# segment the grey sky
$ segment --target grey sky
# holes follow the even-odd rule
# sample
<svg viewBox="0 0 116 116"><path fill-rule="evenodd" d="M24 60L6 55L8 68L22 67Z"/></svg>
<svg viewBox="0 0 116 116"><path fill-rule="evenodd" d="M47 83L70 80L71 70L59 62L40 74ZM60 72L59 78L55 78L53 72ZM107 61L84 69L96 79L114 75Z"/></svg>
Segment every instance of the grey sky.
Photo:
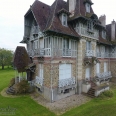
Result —
<svg viewBox="0 0 116 116"><path fill-rule="evenodd" d="M29 8L31 4L35 1L33 0L0 0L0 48L5 48L13 50L17 47L15 46L21 46L25 44L18 43L23 39L24 29L24 15ZM116 1L114 0L93 0L91 1L95 4L92 6L94 11L98 16L99 17L101 15L106 14L106 19L107 17L106 23L109 24L113 19L116 20L114 13L115 14L114 10L115 12L116 8L115 5ZM47 4L51 5L54 1L55 0L39 0Z"/></svg>

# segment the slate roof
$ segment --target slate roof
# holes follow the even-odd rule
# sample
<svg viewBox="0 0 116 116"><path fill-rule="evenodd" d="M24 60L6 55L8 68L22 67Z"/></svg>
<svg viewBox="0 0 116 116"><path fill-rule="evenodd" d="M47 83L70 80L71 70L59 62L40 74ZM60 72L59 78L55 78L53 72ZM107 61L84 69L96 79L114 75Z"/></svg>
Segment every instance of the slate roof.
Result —
<svg viewBox="0 0 116 116"><path fill-rule="evenodd" d="M69 26L62 26L61 22L59 18L59 14L62 12L66 12L68 14L69 8L68 10L69 5L68 7L68 2L61 0L55 0L53 4L50 6L46 4L39 1L40 0L35 0L35 1L28 11L25 15L25 17L27 16L29 12L32 12L36 21L39 26L41 31L44 32L51 32L67 35L78 38L80 37L78 33L74 30L70 24L72 22L68 22L68 25ZM90 13L88 13L87 14L86 9L84 4L87 2L91 4L91 5L93 4L91 0L76 0L76 5L74 13L74 16L70 18L70 16L68 20L69 21L70 21L80 17L83 18L85 18L87 20L92 17L97 17L96 19L98 19L98 18L96 14L94 14L94 12L91 6ZM107 33L107 37L110 38L111 38L111 26L109 25L106 26ZM110 44L109 41L104 39L100 36L98 41L99 43ZM99 27L103 28L99 21L99 19L96 23Z"/></svg>

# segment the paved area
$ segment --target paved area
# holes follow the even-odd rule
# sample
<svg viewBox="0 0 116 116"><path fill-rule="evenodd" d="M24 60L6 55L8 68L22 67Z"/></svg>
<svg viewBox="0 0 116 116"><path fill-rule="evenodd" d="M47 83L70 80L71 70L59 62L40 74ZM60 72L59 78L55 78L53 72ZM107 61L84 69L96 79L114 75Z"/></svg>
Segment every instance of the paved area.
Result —
<svg viewBox="0 0 116 116"><path fill-rule="evenodd" d="M86 96L81 94L82 95L73 95L69 97L65 98L55 102L51 103L46 100L41 96L36 93L33 94L31 94L32 99L33 99L37 102L43 106L47 107L47 108L58 115L62 114L71 109L72 108L77 107L75 106L79 106L89 101L90 100L92 99Z"/></svg>

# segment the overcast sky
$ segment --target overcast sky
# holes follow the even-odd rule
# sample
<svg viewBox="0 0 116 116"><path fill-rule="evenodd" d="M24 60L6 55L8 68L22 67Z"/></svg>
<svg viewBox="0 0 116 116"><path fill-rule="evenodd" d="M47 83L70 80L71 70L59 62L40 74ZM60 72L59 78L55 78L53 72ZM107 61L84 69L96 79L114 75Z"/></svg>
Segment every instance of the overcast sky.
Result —
<svg viewBox="0 0 116 116"><path fill-rule="evenodd" d="M16 46L21 46L25 45L23 44L18 43L23 39L24 29L24 15L29 8L31 4L35 1L33 0L0 0L0 48L4 48L8 49L15 50ZM94 11L97 15L99 17L101 15L105 14L107 19L106 18L106 23L109 24L113 19L116 20L116 16L115 10L116 12L116 7L115 5L116 1L114 0L93 0L91 1L95 4L92 6ZM49 5L51 5L54 1L55 0L39 0Z"/></svg>

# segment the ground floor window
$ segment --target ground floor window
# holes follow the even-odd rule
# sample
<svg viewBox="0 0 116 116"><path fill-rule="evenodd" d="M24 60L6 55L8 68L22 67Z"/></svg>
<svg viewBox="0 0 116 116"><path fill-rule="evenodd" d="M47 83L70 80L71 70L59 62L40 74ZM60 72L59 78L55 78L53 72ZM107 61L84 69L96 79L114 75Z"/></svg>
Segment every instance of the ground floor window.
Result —
<svg viewBox="0 0 116 116"><path fill-rule="evenodd" d="M97 63L96 66L96 73L100 73L100 63Z"/></svg>
<svg viewBox="0 0 116 116"><path fill-rule="evenodd" d="M107 72L108 70L108 66L107 62L104 62L104 72Z"/></svg>
<svg viewBox="0 0 116 116"><path fill-rule="evenodd" d="M60 64L59 67L59 80L71 78L71 64Z"/></svg>
<svg viewBox="0 0 116 116"><path fill-rule="evenodd" d="M86 79L90 79L91 73L90 67L87 67L86 70L85 77Z"/></svg>
<svg viewBox="0 0 116 116"><path fill-rule="evenodd" d="M43 64L39 64L39 77L43 78Z"/></svg>

